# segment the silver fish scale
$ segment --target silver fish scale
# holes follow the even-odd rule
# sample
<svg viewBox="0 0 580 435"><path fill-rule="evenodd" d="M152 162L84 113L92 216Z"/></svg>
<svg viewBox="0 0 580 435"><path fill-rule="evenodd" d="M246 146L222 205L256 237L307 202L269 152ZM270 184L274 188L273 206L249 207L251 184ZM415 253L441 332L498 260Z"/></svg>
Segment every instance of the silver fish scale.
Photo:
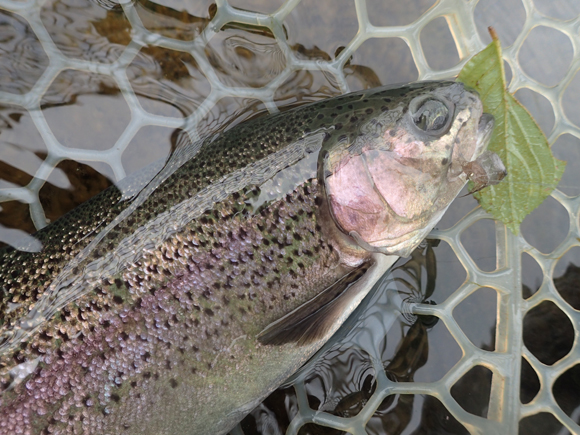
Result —
<svg viewBox="0 0 580 435"><path fill-rule="evenodd" d="M118 10L120 6L131 24L133 44L124 49L118 61L110 64L100 63L96 60L76 60L64 55L50 38L40 17L41 1L0 0L0 8L12 12L40 38L49 62L43 74L16 91L0 89L0 104L16 105L30 110L34 117L35 125L47 147L48 155L34 174L34 180L24 187L0 188L0 201L18 200L30 204L30 214L37 228L45 226L47 221L37 194L62 157L108 163L119 180L126 175L120 157L141 126L154 125L185 129L193 142L199 138L198 123L221 97L251 97L262 101L270 111L277 111L273 93L296 70L316 70L332 75L343 93L348 92L349 86L344 73L348 60L362 50L363 43L374 38L403 38L410 48L420 79L448 78L458 73L465 60L485 46L474 25L480 17L493 7L483 1L441 0L408 25L377 26L370 15L371 7L363 0L354 0L359 31L334 60L324 61L299 58L290 50L282 24L301 3L296 0L286 2L270 15L236 9L223 0L216 1L217 10L210 23L192 41L180 41L146 30L133 2L107 3L107 9ZM392 383L386 376L381 364L375 364L378 387L358 415L347 419L310 409L303 384L299 379L295 384L298 411L288 430L289 435L297 433L302 425L312 422L361 435L365 433L365 425L386 396L397 394L429 394L438 398L449 412L472 434L496 434L517 433L520 420L548 412L562 428L572 433L580 433L576 413L564 412L550 392L557 379L579 362L580 348L576 340L571 351L554 365L544 365L523 345L523 328L525 314L543 302L552 301L572 322L578 335L578 313L560 297L554 283L554 272L560 258L579 244L578 211L580 200L555 189L552 199L564 207L569 226L568 233L550 253L544 253L520 236L515 236L496 223L496 271L483 272L459 241L462 234L467 234L472 226L489 217L480 209L473 210L449 230L432 232L431 237L441 239L450 245L467 271L467 280L454 291L447 304L420 307L421 313L435 315L443 321L463 352L462 360L440 381L428 384ZM125 132L107 152L67 148L56 139L40 109L41 98L59 72L68 68L108 75L116 81L131 107L131 121ZM190 53L202 68L211 84L211 93L199 107L185 118L173 118L154 115L145 111L136 98L126 74L126 68L138 53L139 47L145 43ZM522 67L519 56L534 28L541 26L560 31L576 53L580 52L577 14L554 17L548 3L561 12L567 10L565 2L538 2L519 0L513 3L523 10L524 19L520 30L514 25L505 33L512 36L512 45L503 52L513 74L509 90L531 90L547 98L555 114L555 125L547 132L551 145L564 133L580 139L580 127L572 122L564 111L563 99L580 67L578 55L561 69L562 73L556 86L544 84ZM261 88L251 90L227 86L221 83L204 52L209 40L229 21L269 27L276 37L285 59L285 66L273 80ZM487 352L476 348L465 336L452 314L454 308L483 286L495 289L498 297L496 352ZM494 372L487 418L474 416L458 405L449 392L452 387L464 374L477 365L482 365ZM434 69L428 64L420 32L441 17L445 18L462 61L450 68ZM522 284L522 252L532 258L542 269L543 278L538 294L525 301L518 294ZM526 404L521 404L519 383L523 357L538 376L541 386L537 395ZM366 336L383 338L385 332L364 330ZM360 345L372 356L373 345ZM18 376L32 368L19 367Z"/></svg>
<svg viewBox="0 0 580 435"><path fill-rule="evenodd" d="M346 100L352 100L353 112L358 115L356 122L345 123L339 132L335 106L340 105L340 100L325 104L323 110L318 106L306 106L272 117L265 123L263 118L222 134L218 139L208 139L184 145L169 160L158 174L148 182L138 181L144 188L128 202L120 201L119 191L110 189L70 213L68 218L40 231L36 237L54 254L47 259L29 252L6 251L5 260L0 266L0 283L9 295L19 287L19 292L34 295L26 302L6 313L0 348L5 356L19 346L20 341L30 336L44 319L50 319L64 306L90 291L101 272L113 277L125 266L136 261L141 246L155 247L185 227L193 216L198 217L212 206L243 187L254 185L259 186L281 170L292 165L333 137L352 130L382 104L383 92L389 95L403 91L384 90L351 94ZM60 224L67 225L72 220L76 225L75 238L58 240ZM106 218L99 222L93 222L92 216L99 211L100 204L112 206ZM37 271L24 276L20 266L24 261ZM409 99L418 90L406 87L409 94L399 100ZM289 126L297 123L300 118L302 126L288 133ZM135 229L135 236L125 239L123 233ZM62 263L64 249L70 256L75 256ZM256 141L240 143L244 137L255 137ZM273 154L260 161L261 155L267 151ZM105 249L108 245L118 244L115 250ZM391 107L400 103L395 95ZM192 172L199 175L194 178L189 176ZM291 142L295 136L302 139ZM171 187L167 187L166 181L171 181ZM4 304L10 296L1 299ZM371 113L361 113L363 108ZM94 210L92 204L99 204ZM433 84L432 89L441 85Z"/></svg>

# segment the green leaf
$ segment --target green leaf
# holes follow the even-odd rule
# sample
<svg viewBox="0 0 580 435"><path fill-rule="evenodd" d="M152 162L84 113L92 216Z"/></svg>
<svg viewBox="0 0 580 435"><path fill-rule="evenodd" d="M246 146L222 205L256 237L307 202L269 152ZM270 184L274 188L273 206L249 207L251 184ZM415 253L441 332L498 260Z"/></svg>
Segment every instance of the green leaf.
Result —
<svg viewBox="0 0 580 435"><path fill-rule="evenodd" d="M531 115L507 90L500 42L491 28L492 43L466 63L457 80L478 91L484 106L484 111L493 115L495 119L495 126L488 149L498 154L505 166L508 174L499 184L490 186L474 194L481 206L495 218L503 222L515 234L519 233L520 224L526 216L546 199L558 184L565 169L566 163L553 157L547 139Z"/></svg>

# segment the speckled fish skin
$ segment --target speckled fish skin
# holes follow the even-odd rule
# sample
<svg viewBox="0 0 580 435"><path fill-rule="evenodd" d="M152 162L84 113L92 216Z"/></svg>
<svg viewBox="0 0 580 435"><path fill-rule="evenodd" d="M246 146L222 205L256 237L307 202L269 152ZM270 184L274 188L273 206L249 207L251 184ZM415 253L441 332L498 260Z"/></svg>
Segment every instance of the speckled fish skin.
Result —
<svg viewBox="0 0 580 435"><path fill-rule="evenodd" d="M39 252L23 252L8 248L0 250L0 378L4 390L0 397L0 434L225 434L248 412L299 367L332 335L376 280L397 255L407 255L429 231L465 183L462 165L476 158L487 144L481 135L482 107L478 97L454 82L424 82L397 88L379 88L327 100L268 116L235 127L188 150L184 159L129 200L116 188L110 188L36 234L44 248ZM365 270L360 291L319 337L306 343L262 344L257 337L267 327L297 309L355 269ZM408 190L394 197L384 192L377 196L389 212L378 220L369 218L365 204L341 194L344 184L340 172L347 167L352 186L358 186L358 174L351 172L362 155L369 173L361 176L378 191L385 188L370 159L376 155L379 162L394 154L403 179L427 173L431 181L416 192ZM408 123L441 123L432 116L408 120L420 109L411 105L426 95L451 103L450 118L442 133L428 137ZM402 216L394 215L389 201L401 210ZM392 227L397 234L391 238L384 232ZM413 168L407 175L403 166Z"/></svg>

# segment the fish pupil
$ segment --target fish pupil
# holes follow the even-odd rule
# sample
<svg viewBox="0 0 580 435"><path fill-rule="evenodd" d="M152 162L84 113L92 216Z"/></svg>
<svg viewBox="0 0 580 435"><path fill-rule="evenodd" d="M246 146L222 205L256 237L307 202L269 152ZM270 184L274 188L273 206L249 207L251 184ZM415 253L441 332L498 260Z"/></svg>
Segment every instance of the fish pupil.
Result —
<svg viewBox="0 0 580 435"><path fill-rule="evenodd" d="M422 130L427 132L440 130L442 128L446 125L449 113L446 105L439 101L435 100L428 100L423 103L414 117L415 125Z"/></svg>

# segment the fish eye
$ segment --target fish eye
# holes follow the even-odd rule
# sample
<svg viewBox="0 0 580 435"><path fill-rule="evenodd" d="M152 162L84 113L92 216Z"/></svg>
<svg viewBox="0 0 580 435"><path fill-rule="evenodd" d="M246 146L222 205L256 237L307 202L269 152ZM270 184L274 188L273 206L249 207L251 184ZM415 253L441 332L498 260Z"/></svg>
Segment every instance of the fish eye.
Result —
<svg viewBox="0 0 580 435"><path fill-rule="evenodd" d="M413 124L423 132L429 135L437 136L446 133L451 123L451 111L452 113L451 103L444 102L439 99L432 96L422 96L411 101L409 108L410 114Z"/></svg>

